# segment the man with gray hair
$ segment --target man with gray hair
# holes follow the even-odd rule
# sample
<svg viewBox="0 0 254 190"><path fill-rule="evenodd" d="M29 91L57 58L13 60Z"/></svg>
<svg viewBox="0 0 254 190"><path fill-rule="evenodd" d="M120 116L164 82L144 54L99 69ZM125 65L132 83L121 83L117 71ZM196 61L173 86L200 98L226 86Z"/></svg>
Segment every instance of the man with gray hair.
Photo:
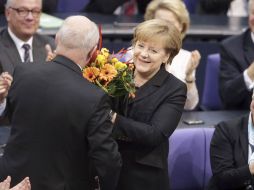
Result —
<svg viewBox="0 0 254 190"><path fill-rule="evenodd" d="M252 90L254 86L254 0L249 0L248 4L248 8L249 14L248 21L249 27L239 35L232 36L226 39L221 42L221 46L220 53L221 59L219 75L219 90L221 99L225 109L238 110L240 109L245 110L249 110L249 105L252 100Z"/></svg>
<svg viewBox="0 0 254 190"><path fill-rule="evenodd" d="M27 63L31 62L35 63L44 62L49 52L51 53L51 48L55 49L54 39L46 36L41 35L36 33L38 29L39 25L40 18L42 6L42 0L7 0L5 7L5 13L6 19L8 23L8 27L3 29L0 33L0 73L5 72L9 72L12 76L15 66L23 63Z"/></svg>
<svg viewBox="0 0 254 190"><path fill-rule="evenodd" d="M109 97L98 87L82 77L82 68L88 64L97 46L99 35L98 29L95 24L84 16L71 16L66 19L56 36L56 56L49 64L24 64L16 67L14 73L14 79L7 98L7 106L8 114L12 126L9 140L6 147L4 155L0 160L0 181L4 179L8 176L12 176L12 184L16 184L24 178L28 176L31 182L32 189L39 190L67 190L92 189L91 182L90 170L94 167L99 179L101 190L110 190L115 188L118 178L121 165L121 160L117 145L111 136L112 126L110 114L111 110Z"/></svg>

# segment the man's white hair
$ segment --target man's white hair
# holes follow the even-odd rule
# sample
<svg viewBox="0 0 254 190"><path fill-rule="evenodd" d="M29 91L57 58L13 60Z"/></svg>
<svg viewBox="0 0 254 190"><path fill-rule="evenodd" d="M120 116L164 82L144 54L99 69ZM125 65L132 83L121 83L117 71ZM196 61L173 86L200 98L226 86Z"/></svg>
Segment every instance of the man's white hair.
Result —
<svg viewBox="0 0 254 190"><path fill-rule="evenodd" d="M87 18L83 16L69 16L64 22L57 34L58 39L61 45L66 49L82 49L87 53L92 50L93 46L94 48L98 42L99 38L99 35L98 28L95 23L91 21Z"/></svg>

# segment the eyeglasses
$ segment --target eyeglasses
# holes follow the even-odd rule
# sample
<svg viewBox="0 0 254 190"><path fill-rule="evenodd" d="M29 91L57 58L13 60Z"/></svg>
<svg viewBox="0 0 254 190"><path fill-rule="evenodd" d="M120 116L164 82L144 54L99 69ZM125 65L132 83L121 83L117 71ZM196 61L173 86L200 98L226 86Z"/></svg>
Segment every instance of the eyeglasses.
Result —
<svg viewBox="0 0 254 190"><path fill-rule="evenodd" d="M41 10L30 10L22 8L18 8L8 7L14 10L18 13L19 16L24 17L26 17L30 12L33 16L34 17L39 17L41 13Z"/></svg>

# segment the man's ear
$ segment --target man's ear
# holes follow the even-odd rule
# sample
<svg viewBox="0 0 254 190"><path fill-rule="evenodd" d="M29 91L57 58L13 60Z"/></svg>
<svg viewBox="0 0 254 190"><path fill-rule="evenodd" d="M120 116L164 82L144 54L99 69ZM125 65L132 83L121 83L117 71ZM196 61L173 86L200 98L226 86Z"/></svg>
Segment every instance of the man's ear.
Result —
<svg viewBox="0 0 254 190"><path fill-rule="evenodd" d="M97 46L96 46L91 50L89 51L87 57L87 61L88 65L93 62L94 62L97 56Z"/></svg>
<svg viewBox="0 0 254 190"><path fill-rule="evenodd" d="M56 33L55 37L55 41L56 47L58 45L59 41L58 33Z"/></svg>

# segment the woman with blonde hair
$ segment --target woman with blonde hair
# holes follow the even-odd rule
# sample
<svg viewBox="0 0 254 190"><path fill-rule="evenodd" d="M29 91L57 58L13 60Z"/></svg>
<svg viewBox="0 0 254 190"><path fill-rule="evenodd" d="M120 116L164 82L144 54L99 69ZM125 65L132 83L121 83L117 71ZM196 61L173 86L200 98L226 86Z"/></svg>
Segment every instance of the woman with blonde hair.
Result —
<svg viewBox="0 0 254 190"><path fill-rule="evenodd" d="M187 84L187 98L185 106L185 110L190 110L194 109L197 105L199 101L199 97L197 88L195 78L196 69L200 62L201 57L199 51L196 50L191 52L187 51L188 50L181 49L177 55L173 59L171 64L166 65L166 70L174 75L181 80ZM184 38L188 29L190 24L190 20L188 11L183 1L179 0L152 0L148 5L146 9L145 16L145 20L155 19L162 19L170 22L174 24L181 33L182 40Z"/></svg>
<svg viewBox="0 0 254 190"><path fill-rule="evenodd" d="M134 32L133 45L133 61L135 66L134 77L135 85L137 89L135 98L131 98L127 96L114 102L115 110L117 114L113 116L113 134L117 140L123 163L117 189L122 190L169 190L168 161L167 160L169 146L168 139L176 128L181 117L186 99L186 93L187 89L185 84L170 73L165 70L165 65L169 64L178 53L182 44L181 35L174 25L160 19L153 19L144 22L138 25Z"/></svg>

